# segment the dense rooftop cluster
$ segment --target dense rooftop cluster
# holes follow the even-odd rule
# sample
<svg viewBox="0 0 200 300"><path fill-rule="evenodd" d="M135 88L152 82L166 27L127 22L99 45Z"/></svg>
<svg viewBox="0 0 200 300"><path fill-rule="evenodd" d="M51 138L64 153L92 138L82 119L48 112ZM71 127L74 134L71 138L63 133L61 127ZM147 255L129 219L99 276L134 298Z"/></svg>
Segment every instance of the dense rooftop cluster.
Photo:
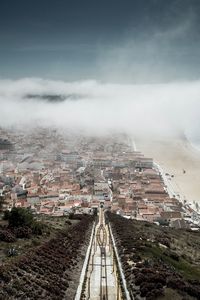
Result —
<svg viewBox="0 0 200 300"><path fill-rule="evenodd" d="M129 218L152 222L164 223L177 228L191 228L198 229L200 218L198 213L185 201L181 202L177 195L170 190L168 184L164 179L158 166L154 163L152 158L147 158L141 153L135 150L133 141L125 135L99 137L79 136L68 132L64 133L44 128L39 128L32 131L23 131L1 130L2 141L11 141L12 147L0 149L0 199L4 209L10 209L14 206L21 207L28 207L35 213L56 216L62 216L75 211L88 213L93 209L98 207L100 202L112 211Z"/></svg>

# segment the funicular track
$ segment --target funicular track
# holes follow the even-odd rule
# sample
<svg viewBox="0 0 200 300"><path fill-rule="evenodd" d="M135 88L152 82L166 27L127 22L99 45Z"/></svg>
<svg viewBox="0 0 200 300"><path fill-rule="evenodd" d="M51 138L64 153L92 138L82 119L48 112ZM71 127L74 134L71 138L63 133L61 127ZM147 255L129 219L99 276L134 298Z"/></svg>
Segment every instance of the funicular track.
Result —
<svg viewBox="0 0 200 300"><path fill-rule="evenodd" d="M100 224L97 230L96 236L97 242L100 248L101 259L100 260L100 300L108 300L108 293L107 270L106 251L105 246L106 248L107 242L107 234L104 223L103 222L103 213L101 209L100 216Z"/></svg>
<svg viewBox="0 0 200 300"><path fill-rule="evenodd" d="M90 246L88 247L88 251L89 255L86 258L87 262L86 263L87 267L85 268L84 279L82 282L82 285L79 290L80 291L79 295L76 294L75 300L123 300L127 299L128 300L132 299L129 295L126 285L120 260L118 254L111 228L109 224L107 218L105 221L104 211L101 206L99 209L99 219L94 228L91 238Z"/></svg>

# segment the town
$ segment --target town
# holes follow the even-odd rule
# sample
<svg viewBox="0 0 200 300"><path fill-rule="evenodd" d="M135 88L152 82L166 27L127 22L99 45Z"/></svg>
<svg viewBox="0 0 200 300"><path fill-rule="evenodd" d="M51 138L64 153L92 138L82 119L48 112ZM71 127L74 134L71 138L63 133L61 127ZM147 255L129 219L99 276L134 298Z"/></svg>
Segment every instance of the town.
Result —
<svg viewBox="0 0 200 300"><path fill-rule="evenodd" d="M92 214L101 206L124 217L142 221L153 222L159 225L196 230L200 229L200 212L189 205L187 200L180 201L180 196L172 192L168 187L169 174L163 174L159 166L153 162L153 158L147 158L141 152L136 150L133 140L125 134L111 134L93 137L54 129L47 129L42 127L32 130L26 130L0 129L0 189L1 211L10 210L14 207L22 207L30 209L35 214L42 214L56 217L76 213L83 213Z"/></svg>

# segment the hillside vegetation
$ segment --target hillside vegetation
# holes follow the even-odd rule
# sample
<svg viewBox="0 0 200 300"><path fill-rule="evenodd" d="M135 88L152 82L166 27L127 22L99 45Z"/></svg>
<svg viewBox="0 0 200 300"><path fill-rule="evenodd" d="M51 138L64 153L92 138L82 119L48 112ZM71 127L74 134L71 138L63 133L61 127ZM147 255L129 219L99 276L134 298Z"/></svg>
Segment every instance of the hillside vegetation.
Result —
<svg viewBox="0 0 200 300"><path fill-rule="evenodd" d="M160 299L164 300L171 299L200 299L200 233L183 230L176 230L171 228L158 226L153 224L132 220L128 220L115 214L107 213L108 218L110 222L116 242L123 267L128 285L129 293L137 299L143 299L144 296L147 299Z"/></svg>
<svg viewBox="0 0 200 300"><path fill-rule="evenodd" d="M66 228L58 230L54 237L38 246L30 248L28 252L23 255L17 256L11 260L0 266L0 283L1 287L0 294L0 299L38 299L73 299L78 285L80 274L91 232L94 217L82 215L77 222Z"/></svg>

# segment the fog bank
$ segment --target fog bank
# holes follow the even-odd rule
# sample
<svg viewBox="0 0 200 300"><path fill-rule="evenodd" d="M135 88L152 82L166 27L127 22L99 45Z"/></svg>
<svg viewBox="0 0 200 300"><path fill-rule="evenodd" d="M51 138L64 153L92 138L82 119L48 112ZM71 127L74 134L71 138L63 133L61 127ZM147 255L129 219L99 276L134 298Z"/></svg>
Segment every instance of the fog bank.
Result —
<svg viewBox="0 0 200 300"><path fill-rule="evenodd" d="M103 134L110 131L123 132L134 135L165 137L169 136L184 135L198 141L200 137L199 129L200 105L200 81L186 82L177 82L165 84L135 84L131 85L107 84L94 81L67 82L46 80L34 78L29 78L18 80L0 80L0 104L1 109L0 126L4 127L11 126L34 127L38 125L47 126L51 126L59 128L80 131L91 134Z"/></svg>

